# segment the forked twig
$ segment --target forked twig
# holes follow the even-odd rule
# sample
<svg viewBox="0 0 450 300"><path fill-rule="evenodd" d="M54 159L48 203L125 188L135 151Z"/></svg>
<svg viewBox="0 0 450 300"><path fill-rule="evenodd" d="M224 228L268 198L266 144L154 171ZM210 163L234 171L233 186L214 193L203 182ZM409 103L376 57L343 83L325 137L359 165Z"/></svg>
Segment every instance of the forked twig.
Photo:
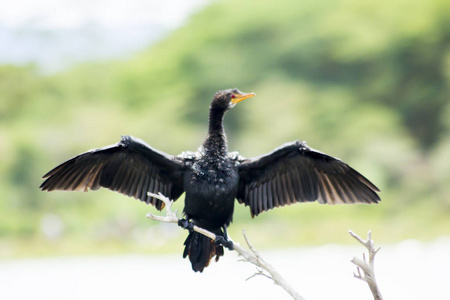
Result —
<svg viewBox="0 0 450 300"><path fill-rule="evenodd" d="M357 266L357 273L354 273L354 277L366 282L368 284L374 298L374 300L383 300L380 291L375 278L374 265L374 260L377 253L381 248L375 249L374 243L371 237L371 231L368 232L367 240L365 241L356 234L349 229L349 234L357 240L361 244L367 248L369 255L369 259L367 262L364 252L363 255L363 259L355 257L350 261Z"/></svg>

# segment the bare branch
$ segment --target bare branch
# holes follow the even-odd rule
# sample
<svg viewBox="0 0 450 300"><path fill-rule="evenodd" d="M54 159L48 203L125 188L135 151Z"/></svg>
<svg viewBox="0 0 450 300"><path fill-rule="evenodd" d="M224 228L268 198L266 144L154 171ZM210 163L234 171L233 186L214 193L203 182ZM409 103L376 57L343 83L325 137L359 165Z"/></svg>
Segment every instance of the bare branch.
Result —
<svg viewBox="0 0 450 300"><path fill-rule="evenodd" d="M266 278L273 280L271 279L273 278L268 275L264 273L264 270L258 267L256 267L257 271L258 272L256 272L245 280L247 281L257 276L261 276L268 277ZM245 261L244 259L243 261Z"/></svg>
<svg viewBox="0 0 450 300"><path fill-rule="evenodd" d="M375 256L380 249L381 248L375 249L374 243L371 237L371 231L368 232L367 240L365 241L356 234L349 230L349 234L357 240L361 244L367 248L369 255L369 261L367 262L364 252L363 255L363 259L355 257L350 261L357 266L357 273L354 273L354 277L366 282L368 284L374 298L374 300L383 300L380 291L375 278L374 266L374 262ZM362 269L363 275L361 272Z"/></svg>
<svg viewBox="0 0 450 300"><path fill-rule="evenodd" d="M240 255L244 257L245 260L261 268L269 273L271 278L274 282L276 284L283 288L284 290L290 294L293 299L305 300L278 272L278 271L265 261L262 258L256 250L250 243L244 231L243 230L243 235L246 242L251 252L247 251L238 245L235 245L235 249ZM270 276L264 275L268 278Z"/></svg>
<svg viewBox="0 0 450 300"><path fill-rule="evenodd" d="M247 280L257 275L263 275L271 279L278 285L291 295L293 299L300 300L306 300L279 274L271 265L264 261L254 247L250 243L244 231L243 232L244 238L251 252L247 251L237 243L233 243L233 250L237 251L244 259L260 268L256 273L249 278ZM171 208L173 203L174 202L160 193L158 194L148 193L148 195L164 202L166 206L166 216L160 216L149 213L145 216L148 218L156 221L170 223L178 223L178 218ZM202 234L214 240L216 239L216 235L204 229L194 225L193 230ZM262 270L267 271L271 276L264 274Z"/></svg>
<svg viewBox="0 0 450 300"><path fill-rule="evenodd" d="M178 223L177 211L173 212L171 208L173 203L173 201L166 197L161 193L155 194L148 192L147 194L150 196L160 200L164 202L165 203L166 211L166 216L160 216L149 213L145 216L148 218L156 221L168 223ZM214 240L216 239L216 235L204 229L194 225L194 226L193 230L202 234Z"/></svg>

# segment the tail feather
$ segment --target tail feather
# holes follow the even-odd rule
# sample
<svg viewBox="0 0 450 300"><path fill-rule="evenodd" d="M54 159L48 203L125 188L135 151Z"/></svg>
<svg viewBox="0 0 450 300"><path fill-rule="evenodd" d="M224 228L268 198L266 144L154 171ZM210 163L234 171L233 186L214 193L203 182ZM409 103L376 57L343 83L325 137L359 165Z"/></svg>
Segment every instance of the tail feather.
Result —
<svg viewBox="0 0 450 300"><path fill-rule="evenodd" d="M185 247L183 254L183 258L189 257L189 259L192 265L192 269L196 272L202 272L204 268L208 266L212 258L216 256L215 260L218 261L220 256L224 256L224 250L222 246L218 245L211 239L199 233L195 232L191 232L184 243Z"/></svg>

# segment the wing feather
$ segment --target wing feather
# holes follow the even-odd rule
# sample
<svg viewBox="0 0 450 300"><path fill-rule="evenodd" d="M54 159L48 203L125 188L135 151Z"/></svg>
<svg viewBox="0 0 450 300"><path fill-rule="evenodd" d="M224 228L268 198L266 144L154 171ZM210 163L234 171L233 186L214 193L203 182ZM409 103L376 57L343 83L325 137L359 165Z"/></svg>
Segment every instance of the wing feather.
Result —
<svg viewBox="0 0 450 300"><path fill-rule="evenodd" d="M262 208L263 211L266 211L270 209L267 197L267 183L263 183L261 186L261 195L263 207Z"/></svg>
<svg viewBox="0 0 450 300"><path fill-rule="evenodd" d="M297 198L295 196L293 186L291 182L291 176L289 176L286 174L284 174L285 183L287 190L286 190L288 195L290 199L290 201L289 202L293 204L295 203Z"/></svg>
<svg viewBox="0 0 450 300"><path fill-rule="evenodd" d="M274 179L270 181L272 186L272 193L274 200L274 207L277 207L282 206L282 202L279 199L277 189L277 178L274 178Z"/></svg>
<svg viewBox="0 0 450 300"><path fill-rule="evenodd" d="M264 192L267 197L268 207L268 209L272 209L277 205L274 205L273 195L271 186L271 182L266 182L265 184L266 188Z"/></svg>

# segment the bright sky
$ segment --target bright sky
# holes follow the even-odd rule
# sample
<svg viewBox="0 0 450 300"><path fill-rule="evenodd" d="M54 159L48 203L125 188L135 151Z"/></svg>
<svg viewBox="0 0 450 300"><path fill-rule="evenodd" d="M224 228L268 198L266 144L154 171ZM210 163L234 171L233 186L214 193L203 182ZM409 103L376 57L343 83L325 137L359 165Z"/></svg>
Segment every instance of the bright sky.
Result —
<svg viewBox="0 0 450 300"><path fill-rule="evenodd" d="M208 0L186 0L182 1L178 0L22 0L18 1L0 1L0 23L12 27L19 27L30 22L39 26L50 28L75 28L89 22L97 22L107 26L118 27L143 23L154 23L163 24L170 27L179 25L190 13L209 2Z"/></svg>
<svg viewBox="0 0 450 300"><path fill-rule="evenodd" d="M84 61L124 57L132 54L148 46L169 31L182 25L190 15L213 0L28 0L8 1L0 1L0 64L21 64L35 63L47 71L57 71L74 64Z"/></svg>

